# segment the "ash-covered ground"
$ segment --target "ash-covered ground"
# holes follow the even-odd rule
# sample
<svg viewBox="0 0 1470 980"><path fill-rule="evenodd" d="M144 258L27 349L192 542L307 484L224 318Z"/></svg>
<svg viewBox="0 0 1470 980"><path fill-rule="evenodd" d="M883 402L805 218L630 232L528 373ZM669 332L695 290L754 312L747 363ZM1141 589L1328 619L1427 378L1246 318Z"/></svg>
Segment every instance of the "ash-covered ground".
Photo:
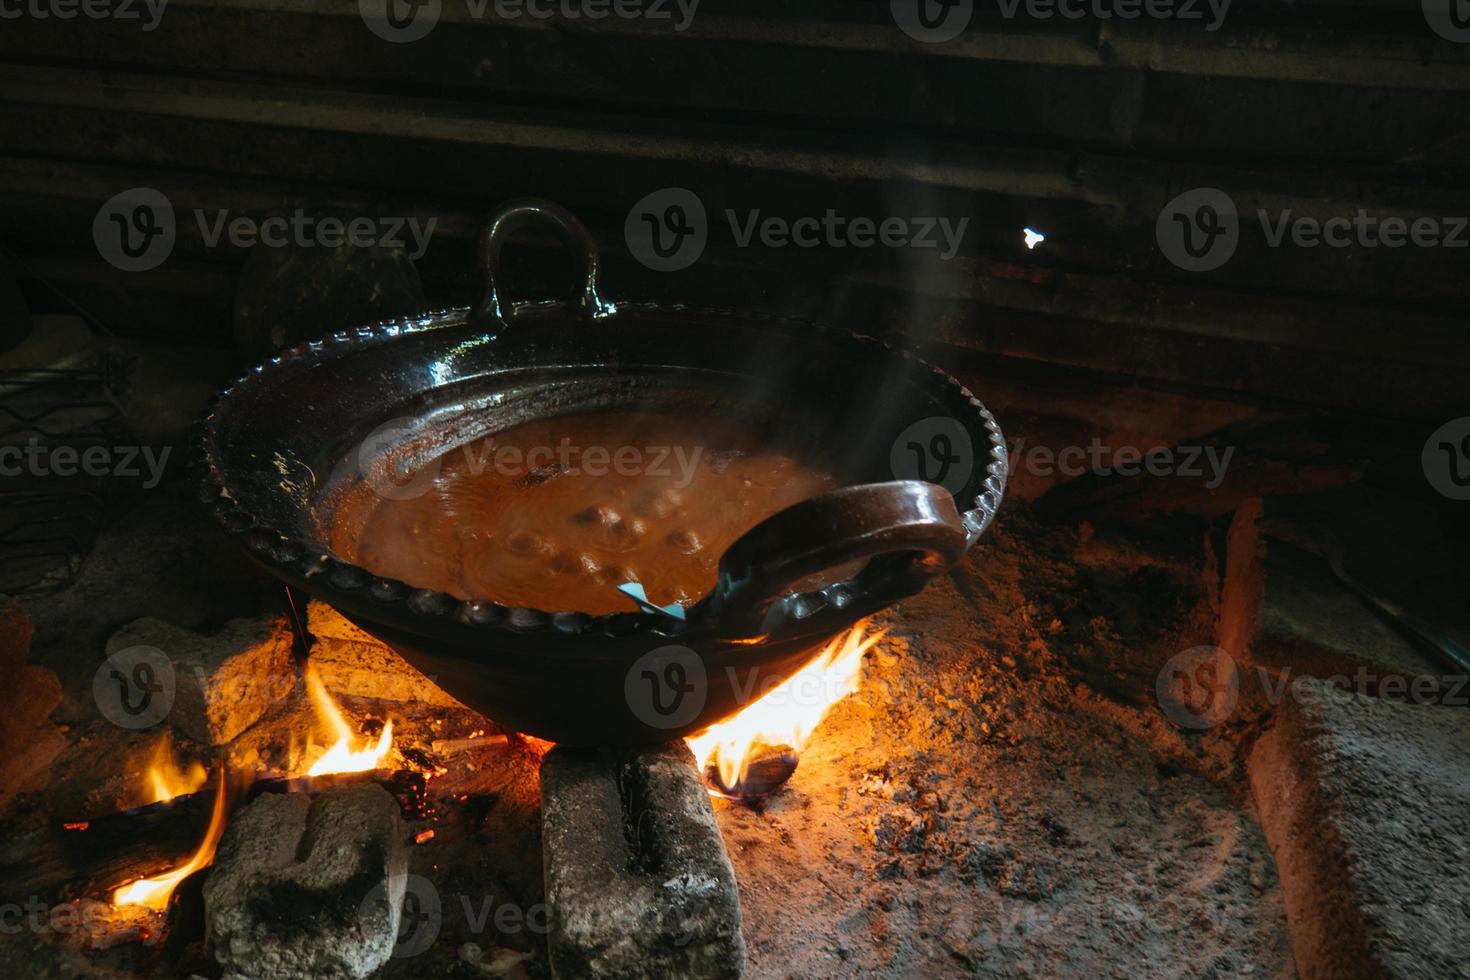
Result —
<svg viewBox="0 0 1470 980"><path fill-rule="evenodd" d="M1166 719L1155 701L1153 683L1162 664L1179 651L1212 641L1208 549L1186 532L1153 542L1101 540L1090 531L1043 529L1013 509L959 570L881 619L891 632L865 665L863 688L833 711L808 748L790 785L761 811L719 802L716 811L740 882L751 977L1293 977L1283 903L1265 840L1251 812L1235 742L1245 723L1189 735Z"/></svg>
<svg viewBox="0 0 1470 980"><path fill-rule="evenodd" d="M1200 733L1178 728L1160 712L1153 689L1163 663L1184 649L1213 642L1215 558L1205 525L1186 523L1143 532L1043 526L1016 503L958 570L874 622L889 635L866 657L861 691L836 707L812 739L790 784L758 809L716 801L716 814L739 880L750 977L1285 977L1293 975L1282 899L1272 861L1251 809L1240 753L1255 724L1246 714ZM212 588L237 574L172 503L160 498L103 540L75 594L93 600L34 603L32 661L57 671L67 695L54 717L69 738L49 786L17 797L4 817L17 833L78 809L97 809L140 777L155 738L110 732L91 705L90 686L109 629L148 613L206 632L229 616L260 614L261 592ZM436 832L411 848L410 872L431 883L441 906L431 948L390 962L382 977L547 977L535 745L512 741L445 762L451 774L434 783L438 816L408 825L408 833ZM92 955L57 937L24 930L0 936L0 964L16 977L171 976L153 952ZM341 702L354 719L395 717L404 747L479 728L464 710L346 696ZM236 748L261 747L303 727L310 709L298 689L239 739ZM129 556L125 584L109 589L105 578L118 572L111 548ZM206 563L204 577L185 574L179 556Z"/></svg>

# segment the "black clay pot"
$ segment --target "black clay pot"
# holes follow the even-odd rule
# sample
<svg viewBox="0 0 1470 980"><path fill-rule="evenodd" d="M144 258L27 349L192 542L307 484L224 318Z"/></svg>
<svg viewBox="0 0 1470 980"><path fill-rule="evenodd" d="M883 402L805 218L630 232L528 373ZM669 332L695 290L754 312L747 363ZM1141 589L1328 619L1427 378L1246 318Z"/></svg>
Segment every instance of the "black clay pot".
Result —
<svg viewBox="0 0 1470 980"><path fill-rule="evenodd" d="M295 347L259 366L223 394L203 424L204 501L225 527L270 574L329 603L393 648L450 694L508 728L561 742L636 745L694 732L740 709L742 692L763 691L796 671L828 641L864 617L916 592L963 556L990 524L1003 493L1007 462L1000 430L983 405L952 377L900 350L850 332L750 313L606 301L599 293L597 251L574 217L548 202L524 201L504 206L481 237L485 300L478 306L363 326ZM720 560L718 584L680 620L655 611L602 614L502 606L493 595L466 600L375 575L328 552L321 502L344 480L360 476L365 439L382 440L386 420L401 420L390 439L433 454L528 420L627 407L754 419L787 429L842 486L775 514L739 538ZM553 224L580 252L585 269L577 294L567 302L503 304L495 283L498 252L508 232L533 220ZM811 581L844 568L843 580L810 589Z"/></svg>

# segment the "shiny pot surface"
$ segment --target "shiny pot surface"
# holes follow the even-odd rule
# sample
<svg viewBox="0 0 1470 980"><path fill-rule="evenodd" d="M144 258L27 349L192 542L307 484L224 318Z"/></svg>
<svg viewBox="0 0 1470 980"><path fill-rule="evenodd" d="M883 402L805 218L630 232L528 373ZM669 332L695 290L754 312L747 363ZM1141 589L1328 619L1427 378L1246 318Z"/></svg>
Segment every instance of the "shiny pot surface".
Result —
<svg viewBox="0 0 1470 980"><path fill-rule="evenodd" d="M599 294L597 252L577 219L548 202L523 201L504 206L482 236L483 301L478 305L345 330L280 354L225 391L203 424L203 499L223 526L274 576L325 601L389 645L454 697L509 729L567 743L640 745L696 731L742 708L742 695L769 690L858 620L911 594L960 559L989 525L1003 493L1007 462L999 428L982 404L948 374L879 341L815 324L731 311L610 302ZM722 554L713 590L677 616L651 610L593 615L577 610L501 605L495 596L455 596L374 574L328 549L334 506L348 486L380 477L381 459L427 461L469 442L537 419L629 410L731 420L767 432L837 479L837 488L783 509L744 533ZM584 269L576 297L566 302L503 304L494 276L505 235L528 222L548 222L579 249ZM387 479L384 493L403 493L403 480Z"/></svg>

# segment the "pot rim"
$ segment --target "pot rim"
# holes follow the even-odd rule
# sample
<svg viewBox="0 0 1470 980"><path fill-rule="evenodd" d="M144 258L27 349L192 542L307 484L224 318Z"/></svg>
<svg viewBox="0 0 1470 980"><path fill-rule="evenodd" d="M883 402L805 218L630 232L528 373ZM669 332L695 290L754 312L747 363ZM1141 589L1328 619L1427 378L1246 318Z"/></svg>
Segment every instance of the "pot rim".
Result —
<svg viewBox="0 0 1470 980"><path fill-rule="evenodd" d="M472 308L454 307L342 329L284 350L246 372L216 397L200 425L199 450L203 474L199 495L225 533L241 541L258 560L278 568L286 577L304 580L306 590L347 597L367 596L389 617L400 607L426 623L504 630L520 635L543 633L625 635L648 632L677 637L698 627L696 611L709 602L714 591L689 607L685 620L643 611L612 612L595 616L579 611L547 611L531 607L506 605L487 598L464 599L381 575L335 556L318 541L296 539L247 512L233 496L221 473L218 437L222 415L237 396L288 363L350 349L357 341L470 325ZM966 386L943 369L885 341L804 318L724 307L620 301L611 330L628 315L673 313L686 316L743 318L821 334L831 339L880 350L931 372L960 395L984 425L989 449L980 493L959 514L966 531L965 552L973 546L995 517L1005 490L1008 460L1001 429L988 409ZM798 593L804 600L798 613L773 624L767 635L781 633L789 619L806 619L821 610L863 605L861 584L852 578L809 593ZM514 313L553 311L568 306L559 300L515 304Z"/></svg>

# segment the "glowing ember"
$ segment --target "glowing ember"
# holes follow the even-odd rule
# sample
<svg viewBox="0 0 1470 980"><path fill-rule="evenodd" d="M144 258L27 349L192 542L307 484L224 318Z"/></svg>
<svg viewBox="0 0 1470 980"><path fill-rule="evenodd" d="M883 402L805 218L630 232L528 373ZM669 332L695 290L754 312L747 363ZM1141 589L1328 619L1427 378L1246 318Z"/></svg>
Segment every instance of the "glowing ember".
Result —
<svg viewBox="0 0 1470 980"><path fill-rule="evenodd" d="M204 838L192 857L182 865L162 875L138 880L115 890L112 899L114 905L142 905L160 912L166 908L170 897L177 885L190 875L211 863L217 846L225 828L227 796L223 771L221 771L211 816Z"/></svg>
<svg viewBox="0 0 1470 980"><path fill-rule="evenodd" d="M392 720L386 721L376 742L359 746L351 728L314 670L308 667L306 674L307 689L320 717L324 720L338 740L308 769L307 776L368 771L378 768L392 749Z"/></svg>
<svg viewBox="0 0 1470 980"><path fill-rule="evenodd" d="M859 688L863 654L882 638L883 632L865 637L865 623L860 623L845 634L834 639L818 656L780 685L732 717L686 739L703 771L714 765L724 788L742 786L757 752L785 747L799 753L831 708Z"/></svg>
<svg viewBox="0 0 1470 980"><path fill-rule="evenodd" d="M174 759L171 742L166 734L158 744L148 775L151 791L149 802L166 802L176 797L198 791L208 779L207 771L199 762L194 762L185 770L181 769Z"/></svg>

